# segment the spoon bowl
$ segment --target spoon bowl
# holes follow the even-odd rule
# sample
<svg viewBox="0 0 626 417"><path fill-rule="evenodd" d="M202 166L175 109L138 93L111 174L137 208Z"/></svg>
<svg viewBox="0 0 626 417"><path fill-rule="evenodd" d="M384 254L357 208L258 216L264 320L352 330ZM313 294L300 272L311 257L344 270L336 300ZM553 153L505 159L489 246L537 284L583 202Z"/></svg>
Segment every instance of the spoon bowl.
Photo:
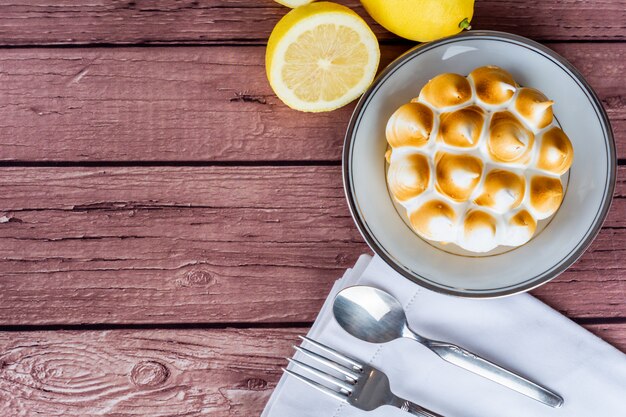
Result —
<svg viewBox="0 0 626 417"><path fill-rule="evenodd" d="M369 286L354 286L344 289L336 296L333 307L334 316L341 327L356 338L372 343L386 343L404 336L407 322L405 313L401 304L395 298L385 291Z"/></svg>

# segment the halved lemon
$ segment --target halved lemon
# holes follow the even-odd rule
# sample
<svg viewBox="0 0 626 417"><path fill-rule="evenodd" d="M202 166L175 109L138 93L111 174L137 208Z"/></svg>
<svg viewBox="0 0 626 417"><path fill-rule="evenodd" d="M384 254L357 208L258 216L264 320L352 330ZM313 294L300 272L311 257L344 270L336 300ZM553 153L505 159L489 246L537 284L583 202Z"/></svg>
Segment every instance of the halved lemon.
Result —
<svg viewBox="0 0 626 417"><path fill-rule="evenodd" d="M311 112L329 111L344 106L361 95L373 81L379 63L380 53L377 39L369 27L356 13L344 6L328 2L317 2L293 9L279 21L269 38L266 53L266 73L271 86L279 98L290 107L297 110Z"/></svg>

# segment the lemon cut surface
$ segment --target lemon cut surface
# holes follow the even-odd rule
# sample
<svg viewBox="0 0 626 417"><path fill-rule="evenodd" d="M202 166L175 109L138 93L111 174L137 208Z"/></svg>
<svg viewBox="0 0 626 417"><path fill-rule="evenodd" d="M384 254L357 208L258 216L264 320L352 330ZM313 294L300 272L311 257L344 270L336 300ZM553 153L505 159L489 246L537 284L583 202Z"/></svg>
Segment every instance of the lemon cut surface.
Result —
<svg viewBox="0 0 626 417"><path fill-rule="evenodd" d="M344 106L361 95L372 82L378 67L380 53L376 37L364 21L354 12L343 6L326 2L317 2L293 10L283 17L275 27L269 39L266 54L266 69L269 82L277 96L290 107L300 111L315 112L329 111Z"/></svg>

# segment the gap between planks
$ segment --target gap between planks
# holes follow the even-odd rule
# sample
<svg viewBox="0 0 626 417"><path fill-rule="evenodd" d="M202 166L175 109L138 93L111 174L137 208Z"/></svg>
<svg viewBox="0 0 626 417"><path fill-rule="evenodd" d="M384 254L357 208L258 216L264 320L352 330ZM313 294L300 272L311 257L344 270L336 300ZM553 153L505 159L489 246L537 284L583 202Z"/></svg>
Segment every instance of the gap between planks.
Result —
<svg viewBox="0 0 626 417"><path fill-rule="evenodd" d="M322 160L318 161L311 160L275 161L270 160L266 161L195 161L191 160L189 161L0 161L0 169L5 168L110 168L115 167L119 168L130 167L152 167L156 168L163 167L235 167L239 166L244 167L296 167L300 166L304 167L319 166L342 166L342 161L339 160L335 161ZM626 159L617 159L617 166L626 166Z"/></svg>
<svg viewBox="0 0 626 417"><path fill-rule="evenodd" d="M18 167L29 168L51 168L55 167L60 168L86 168L117 167L121 168L128 167L235 167L239 166L244 167L294 167L301 166L305 167L314 166L339 166L343 163L339 160L260 160L204 161L195 160L157 161L146 160L124 161L30 161L0 161L0 168L14 168Z"/></svg>
<svg viewBox="0 0 626 417"><path fill-rule="evenodd" d="M214 47L233 48L256 47L265 47L267 44L267 39L261 40L244 41L233 43L221 42L193 43L195 42L175 43L148 43L144 42L130 43L76 43L72 44L52 43L48 44L2 45L0 42L0 51L5 50L20 50L39 49L43 50L50 49L56 50L73 49L103 49L126 48L164 48L164 47L181 49L188 48ZM603 44L621 46L626 45L626 40L616 39L555 39L539 40L541 44L548 46L556 44ZM399 47L407 50L421 44L407 39L397 38L399 39L379 39L379 46L382 48Z"/></svg>
<svg viewBox="0 0 626 417"><path fill-rule="evenodd" d="M127 323L63 324L31 325L0 325L0 333L5 332L45 332L68 331L95 331L118 330L215 330L238 329L246 330L267 329L281 329L308 328L312 326L313 322L274 322L258 323L250 322L216 323L208 322L188 323L182 322L180 323L144 323L146 324ZM582 326L617 325L626 325L626 317L583 317L581 318L573 318L572 321Z"/></svg>

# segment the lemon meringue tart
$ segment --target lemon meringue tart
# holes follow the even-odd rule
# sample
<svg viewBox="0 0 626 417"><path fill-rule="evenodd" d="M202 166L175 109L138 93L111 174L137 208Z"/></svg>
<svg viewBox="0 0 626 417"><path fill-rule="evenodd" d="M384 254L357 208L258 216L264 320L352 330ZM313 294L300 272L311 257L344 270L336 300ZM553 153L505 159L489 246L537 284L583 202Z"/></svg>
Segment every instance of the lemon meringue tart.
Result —
<svg viewBox="0 0 626 417"><path fill-rule="evenodd" d="M484 66L473 70L467 77L450 73L440 74L427 83L416 98L398 108L389 119L386 127L387 151L387 184L391 196L405 211L407 222L422 239L445 244L453 244L473 253L486 253L500 246L516 247L528 242L537 231L539 222L548 220L560 207L565 191L565 179L574 157L572 144L554 118L552 101L536 89L519 86L508 72L496 66Z"/></svg>

